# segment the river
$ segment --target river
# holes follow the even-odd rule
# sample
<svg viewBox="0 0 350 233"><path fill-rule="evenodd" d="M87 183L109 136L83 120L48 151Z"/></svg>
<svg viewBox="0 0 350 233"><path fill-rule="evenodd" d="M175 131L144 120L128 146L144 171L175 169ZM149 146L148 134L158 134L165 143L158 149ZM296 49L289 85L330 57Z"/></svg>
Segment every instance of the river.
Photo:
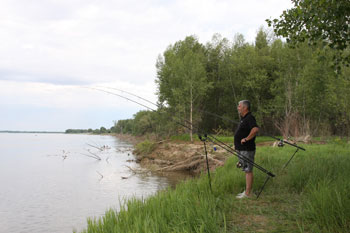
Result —
<svg viewBox="0 0 350 233"><path fill-rule="evenodd" d="M127 166L136 169L139 165L131 161L134 157L131 151L132 145L112 136L90 135L52 134L12 133L0 133L0 232L13 233L40 232L61 233L70 232L74 230L80 231L86 227L86 218L91 217L98 217L104 214L107 209L111 208L119 210L120 201L134 196L139 197L145 197L153 194L159 190L168 187L170 183L169 179L152 174L142 175L135 175ZM90 157L95 155L99 156L101 160Z"/></svg>

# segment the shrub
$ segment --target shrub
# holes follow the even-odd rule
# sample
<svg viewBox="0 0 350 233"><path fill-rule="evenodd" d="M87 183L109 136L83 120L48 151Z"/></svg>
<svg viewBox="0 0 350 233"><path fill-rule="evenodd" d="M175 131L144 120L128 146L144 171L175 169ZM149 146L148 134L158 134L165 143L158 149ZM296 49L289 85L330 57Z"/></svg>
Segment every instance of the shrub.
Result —
<svg viewBox="0 0 350 233"><path fill-rule="evenodd" d="M147 155L153 152L153 151L156 147L156 144L153 142L149 140L146 140L142 142L137 144L136 147L136 149L134 151L135 154L140 154Z"/></svg>

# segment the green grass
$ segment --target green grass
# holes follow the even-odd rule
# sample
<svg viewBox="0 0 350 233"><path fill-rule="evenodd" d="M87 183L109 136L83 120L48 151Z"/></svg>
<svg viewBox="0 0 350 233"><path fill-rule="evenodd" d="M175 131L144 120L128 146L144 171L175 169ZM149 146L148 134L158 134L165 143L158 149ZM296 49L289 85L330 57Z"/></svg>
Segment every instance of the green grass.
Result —
<svg viewBox="0 0 350 233"><path fill-rule="evenodd" d="M170 232L350 232L350 143L343 141L337 141L324 145L304 145L308 151L298 153L286 169L281 169L295 150L291 147L276 148L270 147L258 147L256 155L256 162L277 175L270 181L259 199L237 200L234 195L243 190L245 185L244 175L240 170L235 168L236 158L231 156L224 166L217 169L212 175L212 182L213 194L209 190L207 177L205 173L199 178L190 180L178 184L175 189L169 189L159 192L155 195L144 200L134 199L126 201L119 212L110 209L102 218L93 220L89 219L87 228L84 232ZM265 179L266 175L254 168L255 179L253 189L258 190Z"/></svg>
<svg viewBox="0 0 350 233"><path fill-rule="evenodd" d="M175 135L170 138L173 141L190 141L190 135L188 134L182 134L180 135ZM216 138L223 142L233 144L234 137L232 136L228 136L212 135ZM267 136L257 136L256 139L256 143L267 142L272 141L270 142L275 141L275 140ZM193 137L194 141L199 141L198 135L194 134Z"/></svg>

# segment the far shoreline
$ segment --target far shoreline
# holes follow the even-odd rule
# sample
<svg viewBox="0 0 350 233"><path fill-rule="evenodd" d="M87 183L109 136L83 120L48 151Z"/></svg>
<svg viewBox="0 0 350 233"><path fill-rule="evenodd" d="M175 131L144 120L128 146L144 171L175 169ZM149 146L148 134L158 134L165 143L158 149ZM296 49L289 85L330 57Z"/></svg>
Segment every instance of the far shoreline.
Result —
<svg viewBox="0 0 350 233"><path fill-rule="evenodd" d="M35 134L33 133L40 134L65 134L65 132L57 131L17 131L7 130L4 130L0 131L0 133L26 133L31 134L29 133Z"/></svg>

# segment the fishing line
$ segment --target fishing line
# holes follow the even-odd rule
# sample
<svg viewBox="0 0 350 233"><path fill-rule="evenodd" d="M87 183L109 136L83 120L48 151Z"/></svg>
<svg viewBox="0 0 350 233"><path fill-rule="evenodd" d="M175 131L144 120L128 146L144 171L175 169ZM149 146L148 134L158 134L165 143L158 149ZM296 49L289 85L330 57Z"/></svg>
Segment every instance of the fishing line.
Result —
<svg viewBox="0 0 350 233"><path fill-rule="evenodd" d="M209 134L204 134L205 141L201 139L203 139L201 136L200 130L195 126L186 120L185 120L192 128L183 124L182 123L175 120L175 124L176 123L190 130L193 130L193 127L197 129L197 132L199 137L203 142L204 144L207 139L211 141L211 142L224 149L228 152L236 156L240 159L250 164L258 169L268 175L268 177L269 177L265 182L265 183L259 193L259 196L262 191L269 178L276 177L273 173L267 170L266 169L247 158L243 156L236 150L232 148L220 140L213 136ZM147 106L136 101L121 95L108 91L101 89L90 87L86 87L86 88L94 90L100 91L120 97L142 106L154 112L158 112L156 110ZM208 171L209 173L209 168L208 159L206 156L207 166ZM210 175L208 172L209 184L211 188L211 186ZM136 95L132 93L129 92L127 93L136 97ZM154 105L159 107L159 105L152 103ZM205 152L206 150L206 145L203 146L205 146ZM143 99L145 98L139 97ZM151 101L146 101L149 102Z"/></svg>
<svg viewBox="0 0 350 233"><path fill-rule="evenodd" d="M142 97L127 91L122 90L117 88L110 87L98 86L101 88L105 88L119 91L123 93L125 93L133 96L138 98L151 104L157 107L158 107L160 106Z"/></svg>
<svg viewBox="0 0 350 233"><path fill-rule="evenodd" d="M141 103L135 101L131 99L121 95L117 94L113 92L107 91L105 90L92 87L84 87L84 86L81 88L85 88L99 91L104 92L108 94L114 95L127 100L142 106L149 110L153 111L155 112L156 110L152 108Z"/></svg>
<svg viewBox="0 0 350 233"><path fill-rule="evenodd" d="M192 127L196 128L199 135L199 136L203 134L204 134L206 139L207 137L212 143L217 145L229 152L235 155L239 158L243 160L244 160L257 168L270 176L274 177L275 175L270 172L261 166L257 164L249 159L241 155L237 150L232 148L228 145L215 137L212 135L206 133L200 132L199 128L195 126L192 124ZM116 94L115 93L103 90L104 89L90 88L96 90L97 90L111 94L113 94L117 96L128 100L145 107L150 110L156 112L156 110L139 103L140 102L135 101L123 96ZM191 130L191 128L190 127L183 124L181 122L175 121L175 122L188 129ZM190 125L191 125L191 123L187 121L189 120L184 119L184 121ZM146 100L152 104L159 107L159 105L155 104L150 101ZM136 97L136 95L130 92L127 93ZM144 98L140 97L141 98L145 100Z"/></svg>

